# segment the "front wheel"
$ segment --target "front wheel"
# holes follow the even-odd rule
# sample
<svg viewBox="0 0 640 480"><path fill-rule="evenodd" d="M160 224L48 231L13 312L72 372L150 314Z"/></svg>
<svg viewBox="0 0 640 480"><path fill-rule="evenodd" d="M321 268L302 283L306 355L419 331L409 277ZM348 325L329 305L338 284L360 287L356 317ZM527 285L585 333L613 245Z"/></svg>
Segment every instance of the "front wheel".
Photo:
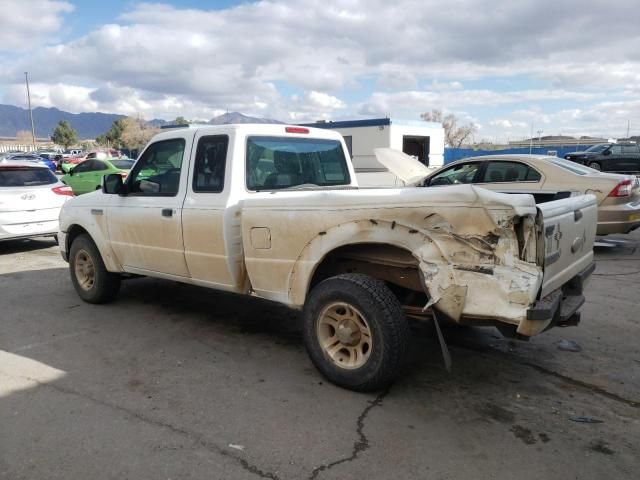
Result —
<svg viewBox="0 0 640 480"><path fill-rule="evenodd" d="M89 303L106 303L116 297L120 287L121 279L119 275L107 271L96 245L88 235L82 234L74 239L70 249L69 260L69 265L72 282L76 291L81 299Z"/></svg>
<svg viewBox="0 0 640 480"><path fill-rule="evenodd" d="M382 281L360 274L343 274L323 281L310 292L304 311L304 341L311 360L319 371L332 382L342 387L357 391L375 391L385 388L395 380L404 367L409 341L409 325L396 297Z"/></svg>
<svg viewBox="0 0 640 480"><path fill-rule="evenodd" d="M596 170L601 171L601 167L599 163L595 162L591 162L588 164L588 168L589 167Z"/></svg>

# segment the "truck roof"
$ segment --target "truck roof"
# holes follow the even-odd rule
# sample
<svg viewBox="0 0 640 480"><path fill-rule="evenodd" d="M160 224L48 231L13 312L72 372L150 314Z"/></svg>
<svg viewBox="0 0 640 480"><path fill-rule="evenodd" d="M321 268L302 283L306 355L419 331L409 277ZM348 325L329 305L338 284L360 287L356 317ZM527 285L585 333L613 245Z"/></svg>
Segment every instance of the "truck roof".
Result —
<svg viewBox="0 0 640 480"><path fill-rule="evenodd" d="M304 138L309 137L326 139L341 140L342 138L341 134L335 131L320 128L304 127L298 125L278 124L258 124L246 123L244 124L204 125L193 125L168 129L157 134L154 139L170 138L174 137L176 132L180 132L186 129L212 135L227 133L232 131L238 133L249 135L288 136Z"/></svg>

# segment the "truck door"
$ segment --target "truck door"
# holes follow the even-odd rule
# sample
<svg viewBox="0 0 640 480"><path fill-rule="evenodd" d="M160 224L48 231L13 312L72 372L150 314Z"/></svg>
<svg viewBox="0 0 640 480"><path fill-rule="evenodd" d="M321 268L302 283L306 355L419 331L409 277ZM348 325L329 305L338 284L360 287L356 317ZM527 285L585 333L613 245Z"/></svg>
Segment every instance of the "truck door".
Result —
<svg viewBox="0 0 640 480"><path fill-rule="evenodd" d="M185 260L181 220L183 203L187 185L187 167L193 133L186 130L183 136L174 133L175 137L169 139L156 141L148 146L134 166L126 182L126 195L112 195L107 214L107 221L110 240L114 252L125 269L134 273L147 271L151 271L186 277L190 276Z"/></svg>
<svg viewBox="0 0 640 480"><path fill-rule="evenodd" d="M197 133L194 142L195 154L183 209L183 230L186 262L193 279L214 285L218 288L232 290L242 286L243 258L240 234L240 219L237 215L239 206L229 205L230 181L231 162L227 160L230 141L230 134L209 135Z"/></svg>

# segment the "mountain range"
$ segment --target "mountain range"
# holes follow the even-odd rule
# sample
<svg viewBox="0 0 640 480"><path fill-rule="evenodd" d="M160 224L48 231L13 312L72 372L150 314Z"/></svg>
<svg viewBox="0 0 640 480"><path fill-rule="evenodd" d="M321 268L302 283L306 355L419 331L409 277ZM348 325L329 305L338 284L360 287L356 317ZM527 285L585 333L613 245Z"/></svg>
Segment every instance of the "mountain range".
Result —
<svg viewBox="0 0 640 480"><path fill-rule="evenodd" d="M122 115L95 112L74 114L54 108L38 107L33 109L34 122L36 137L41 138L50 137L59 121L64 120L68 121L77 132L80 139L92 139L108 130L114 121L124 116ZM14 137L18 131L25 131L32 132L28 110L23 108L10 105L0 105L0 137Z"/></svg>
<svg viewBox="0 0 640 480"><path fill-rule="evenodd" d="M77 132L80 139L92 139L108 131L114 121L124 117L124 115L112 114L97 112L88 112L75 114L54 108L37 107L33 109L34 122L36 137L41 138L49 138L59 121L64 120L68 121ZM0 104L0 137L15 137L18 131L31 131L31 127L28 110L16 106ZM276 120L247 116L237 112L228 112L203 123L214 125L237 123L283 123ZM173 122L160 119L153 119L147 123L158 127L171 124Z"/></svg>

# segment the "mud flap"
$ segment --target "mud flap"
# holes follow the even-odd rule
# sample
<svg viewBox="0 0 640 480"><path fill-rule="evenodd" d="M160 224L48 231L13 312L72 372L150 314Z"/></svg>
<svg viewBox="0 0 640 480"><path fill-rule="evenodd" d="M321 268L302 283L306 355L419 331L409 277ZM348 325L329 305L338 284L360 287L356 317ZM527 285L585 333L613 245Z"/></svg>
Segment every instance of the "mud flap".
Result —
<svg viewBox="0 0 640 480"><path fill-rule="evenodd" d="M437 335L441 350L445 367L447 372L451 373L452 367L452 361L450 353L448 348L446 344L441 330L438 317L439 313L434 309L432 309L433 317L433 321Z"/></svg>

